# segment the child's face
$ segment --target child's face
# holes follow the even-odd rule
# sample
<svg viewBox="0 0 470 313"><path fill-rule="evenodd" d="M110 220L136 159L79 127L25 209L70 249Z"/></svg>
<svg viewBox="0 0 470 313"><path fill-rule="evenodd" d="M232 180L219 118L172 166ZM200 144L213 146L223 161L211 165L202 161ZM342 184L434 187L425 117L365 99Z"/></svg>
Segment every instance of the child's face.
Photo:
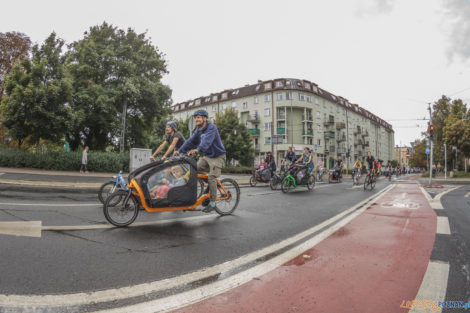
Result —
<svg viewBox="0 0 470 313"><path fill-rule="evenodd" d="M181 167L177 166L178 167L173 167L171 170L174 177L177 178L181 177L183 174L183 169L182 171Z"/></svg>

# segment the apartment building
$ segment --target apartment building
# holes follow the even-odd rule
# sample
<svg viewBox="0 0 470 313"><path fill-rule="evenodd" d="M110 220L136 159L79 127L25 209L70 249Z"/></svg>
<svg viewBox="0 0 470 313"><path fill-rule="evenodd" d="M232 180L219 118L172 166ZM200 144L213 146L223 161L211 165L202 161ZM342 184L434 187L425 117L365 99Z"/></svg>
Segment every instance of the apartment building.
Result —
<svg viewBox="0 0 470 313"><path fill-rule="evenodd" d="M196 109L205 109L209 114L210 120L215 120L216 115L230 107L237 111L241 122L247 126L253 137L253 145L257 156L263 156L267 151L272 151L278 162L285 154L289 146L293 146L297 154L301 154L305 145L314 151L315 162L321 157L327 166L331 167L340 154L343 158L346 167L351 167L357 157L363 161L369 150L376 158L386 161L394 159L394 132L390 124L368 111L340 96L335 95L321 88L316 84L307 80L281 78L264 81L238 88L226 90L173 105L173 117L177 120L183 120L192 114ZM348 150L350 157L346 158Z"/></svg>
<svg viewBox="0 0 470 313"><path fill-rule="evenodd" d="M411 149L413 148L404 146L402 147L396 146L394 152L394 158L400 165L401 166L408 167L409 165L409 158L410 152L413 150ZM407 156L408 154L408 158Z"/></svg>

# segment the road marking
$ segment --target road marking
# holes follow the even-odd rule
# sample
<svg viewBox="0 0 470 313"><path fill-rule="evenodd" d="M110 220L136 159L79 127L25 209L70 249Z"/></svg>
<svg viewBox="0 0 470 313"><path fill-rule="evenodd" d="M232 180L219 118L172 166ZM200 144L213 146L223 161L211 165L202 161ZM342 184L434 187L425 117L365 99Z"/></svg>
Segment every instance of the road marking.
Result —
<svg viewBox="0 0 470 313"><path fill-rule="evenodd" d="M314 233L328 226L330 227L308 241L310 243L314 239L319 242L325 238L325 235L334 232L336 227L343 227L339 224L330 226L348 214L353 213L339 222L345 224L364 211L370 205L364 206L371 201L379 199L394 186L390 185L377 193L365 199L354 206L303 232L267 247L250 253L233 260L219 264L190 273L179 276L152 282L119 288L88 292L58 295L10 295L0 294L0 306L16 307L33 306L52 306L56 307L65 306L70 306L115 301L140 296L151 293L169 289L184 285L223 273L228 273L233 270L263 257L269 255L313 234ZM229 277L231 284L219 284L218 291L232 288L237 286L244 280L259 276L265 262L256 267L258 271L256 275L245 272L240 273L237 277L233 278ZM286 260L286 254L284 253L275 258L276 262L283 264ZM304 244L292 249L303 249L301 252L308 250ZM195 293L199 299L207 293L199 291ZM287 257L294 258L296 251ZM269 266L264 268L269 270Z"/></svg>
<svg viewBox="0 0 470 313"><path fill-rule="evenodd" d="M204 286L193 289L182 293L151 301L114 309L95 312L96 313L123 313L134 312L145 313L164 312L177 309L203 300L217 295L232 289L263 275L275 269L315 246L360 215L369 207L369 205L358 209L346 217L305 242L263 263L229 277ZM392 188L386 188L384 193L375 196L376 201Z"/></svg>
<svg viewBox="0 0 470 313"><path fill-rule="evenodd" d="M451 233L449 224L448 217L442 216L438 216L437 219L437 229L436 233L441 234L450 235Z"/></svg>
<svg viewBox="0 0 470 313"><path fill-rule="evenodd" d="M470 196L470 192L468 192L465 196L466 198Z"/></svg>
<svg viewBox="0 0 470 313"><path fill-rule="evenodd" d="M90 206L102 206L101 204L97 203L80 203L76 204L66 203L62 204L56 203L52 203L48 204L44 203L14 203L0 202L0 205L19 206L32 206L51 207L71 207Z"/></svg>
<svg viewBox="0 0 470 313"><path fill-rule="evenodd" d="M445 300L446 293L448 281L449 269L450 268L449 263L445 262L433 261L429 261L428 266L421 285L415 300L429 300L436 301L440 302ZM419 312L417 308L414 308L409 311L409 313L415 313L422 312L422 308Z"/></svg>
<svg viewBox="0 0 470 313"><path fill-rule="evenodd" d="M0 176L4 175L6 173L0 173Z"/></svg>
<svg viewBox="0 0 470 313"><path fill-rule="evenodd" d="M41 237L41 221L14 221L10 222L0 222L0 234L7 235L19 236L34 237Z"/></svg>

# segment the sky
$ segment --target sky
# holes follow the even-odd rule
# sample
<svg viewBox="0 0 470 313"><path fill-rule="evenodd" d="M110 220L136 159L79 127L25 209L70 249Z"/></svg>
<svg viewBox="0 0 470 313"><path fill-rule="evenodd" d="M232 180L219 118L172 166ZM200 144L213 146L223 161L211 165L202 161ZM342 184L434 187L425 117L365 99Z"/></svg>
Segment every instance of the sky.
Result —
<svg viewBox="0 0 470 313"><path fill-rule="evenodd" d="M292 0L288 1L268 0L182 0L126 1L118 0L44 1L0 0L3 13L0 22L0 32L15 31L26 33L34 43L42 43L53 30L68 43L80 40L89 27L106 22L123 29L131 28L140 33L146 32L152 42L166 57L169 73L162 81L173 89L172 100L176 103L217 92L275 78L294 78L310 80L324 89L361 106L393 125L396 145L406 145L418 138L427 127L424 118L429 118L428 104L437 101L443 94L470 104L470 0Z"/></svg>

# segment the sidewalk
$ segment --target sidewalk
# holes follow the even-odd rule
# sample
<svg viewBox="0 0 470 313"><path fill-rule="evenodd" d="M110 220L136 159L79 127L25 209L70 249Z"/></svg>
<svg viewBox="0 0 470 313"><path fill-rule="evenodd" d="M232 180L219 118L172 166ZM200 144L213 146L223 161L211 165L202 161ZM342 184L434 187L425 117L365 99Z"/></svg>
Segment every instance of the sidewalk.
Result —
<svg viewBox="0 0 470 313"><path fill-rule="evenodd" d="M92 193L96 193L102 184L112 179L118 173L94 173L82 174L77 172L45 170L29 168L10 168L0 167L0 190L14 190L44 192L69 192ZM249 184L250 175L223 174L221 178L229 177L235 179L241 186ZM127 178L128 173L123 173L124 177Z"/></svg>

